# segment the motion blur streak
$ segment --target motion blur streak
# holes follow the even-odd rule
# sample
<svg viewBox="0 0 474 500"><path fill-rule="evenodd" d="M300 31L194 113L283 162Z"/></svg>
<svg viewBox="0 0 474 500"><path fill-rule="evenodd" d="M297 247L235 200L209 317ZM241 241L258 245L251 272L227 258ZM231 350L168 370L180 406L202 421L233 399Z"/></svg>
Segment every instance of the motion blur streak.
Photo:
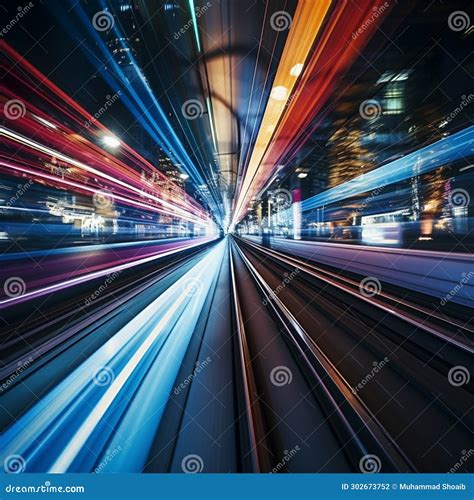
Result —
<svg viewBox="0 0 474 500"><path fill-rule="evenodd" d="M107 276L137 266L176 254L183 250L195 247L212 240L204 238L190 241L180 241L169 244L161 242L154 248L148 248L149 242L145 248L141 247L137 250L147 257L137 258L137 252L120 252L120 248L129 247L131 243L122 243L111 245L102 248L98 247L81 248L80 251L89 250L92 255L88 257L79 254L80 259L86 258L90 266L88 269L60 275L54 273L63 266L66 270L72 263L70 258L64 262L53 255L64 253L63 251L38 252L44 254L43 265L48 277L48 281L52 281L54 284L29 291L19 296L6 299L0 301L0 308L6 306L20 303L33 297L37 297L103 276ZM38 276L37 270L31 268L26 261L20 268L23 276L29 276L29 288L34 288L35 283L44 283L44 276ZM111 255L107 260L106 264L93 265L96 255L102 260L104 256L97 253L101 251ZM61 281L65 276L71 276L80 273L79 277L68 279ZM115 262L111 259L116 259L117 265L111 265ZM103 269L92 272L87 271L103 268ZM1 260L10 260L8 254L6 259ZM49 266L47 261L52 262ZM11 266L8 272L11 273Z"/></svg>
<svg viewBox="0 0 474 500"><path fill-rule="evenodd" d="M290 103L290 99L298 77L306 60L331 4L331 0L324 0L315 5L310 2L300 2L291 23L292 27L274 79L272 92L264 114L257 139L246 171L241 189L242 193L237 200L236 213L240 212L242 205L247 199L247 195L263 157L269 145L276 127L284 113L285 109ZM300 69L294 71L295 67Z"/></svg>
<svg viewBox="0 0 474 500"><path fill-rule="evenodd" d="M122 439L134 438L134 451L130 450L122 465L128 470L141 470L146 457L151 438L156 430L167 397L171 390L183 356L209 289L219 269L225 247L224 242L220 242L207 256L116 334L110 340L39 403L26 413L2 438L2 448L9 454L18 449L30 464L32 470L44 470L46 465L51 472L62 472L75 469L72 464L76 460L84 465L84 458L77 460L80 453L84 454L87 441L94 438L100 442L105 439L102 419L109 410L117 418L125 400L117 396L126 388L127 400L133 399L133 403L126 411L131 413L144 412L149 407L154 408L154 417L136 431L134 417L127 427L127 418L117 430ZM28 454L28 444L32 438L42 443L42 453ZM101 384L101 371L112 378L108 387ZM88 457L89 464L94 464L95 456ZM30 428L34 422L35 436L31 435Z"/></svg>
<svg viewBox="0 0 474 500"><path fill-rule="evenodd" d="M91 0L85 2L44 0L23 5L5 1L1 11L7 21L0 27L0 251L0 459L5 473L283 473L472 472L473 385L472 377L474 286L474 124L472 0L394 2L390 0Z"/></svg>
<svg viewBox="0 0 474 500"><path fill-rule="evenodd" d="M314 196L304 201L302 205L303 210L309 210L348 198L354 195L372 191L382 187L409 179L413 176L413 165L416 165L417 172L421 175L445 165L474 155L474 126L467 129L459 132L423 148L404 157L396 160L330 190Z"/></svg>

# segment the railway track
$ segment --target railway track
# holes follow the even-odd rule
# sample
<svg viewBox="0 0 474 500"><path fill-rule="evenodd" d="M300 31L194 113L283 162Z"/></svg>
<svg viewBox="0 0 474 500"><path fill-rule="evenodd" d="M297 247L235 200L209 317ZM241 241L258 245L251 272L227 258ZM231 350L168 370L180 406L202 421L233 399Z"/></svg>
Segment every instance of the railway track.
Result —
<svg viewBox="0 0 474 500"><path fill-rule="evenodd" d="M334 384L339 389L339 397L334 400L342 403L351 402L351 409L365 425L361 429L370 430L370 434L379 439L379 450L393 452L381 459L382 464L390 463L396 470L448 470L455 459L457 453L461 454L469 439L472 410L472 386L457 387L449 382L450 369L469 366L470 347L436 330L433 324L410 316L405 318L403 312L387 309L380 299L368 300L355 290L356 283L346 284L295 259L238 240L239 252L259 286L262 299L286 327L286 335L293 328L293 345L298 338L300 347L319 371L320 377L330 385ZM422 423L430 420L430 434ZM289 276L291 284L281 286Z"/></svg>
<svg viewBox="0 0 474 500"><path fill-rule="evenodd" d="M396 446L347 387L342 386L342 381L323 353L318 350L304 330L280 301L270 299L271 291L242 251L234 244L233 249L234 264L233 285L237 295L236 305L240 342L244 354L242 358L250 381L247 399L250 434L254 437L251 445L256 457L257 470L268 472L277 469L319 472L360 471L360 463L373 460L386 471L403 470L414 470L409 461ZM289 449L295 449L295 440L299 449L288 464L280 465ZM289 382L287 387L282 383Z"/></svg>

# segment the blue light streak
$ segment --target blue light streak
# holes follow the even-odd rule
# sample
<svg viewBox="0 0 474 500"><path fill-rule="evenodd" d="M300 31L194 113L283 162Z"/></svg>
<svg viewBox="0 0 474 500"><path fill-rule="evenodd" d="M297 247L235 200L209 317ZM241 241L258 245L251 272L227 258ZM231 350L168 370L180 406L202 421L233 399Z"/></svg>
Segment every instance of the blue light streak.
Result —
<svg viewBox="0 0 474 500"><path fill-rule="evenodd" d="M328 190L302 201L302 210L307 211L339 201L343 200L355 195L371 191L384 186L403 181L412 177L416 165L416 175L422 175L446 164L474 155L474 125L449 137L444 138L432 144L369 172Z"/></svg>
<svg viewBox="0 0 474 500"><path fill-rule="evenodd" d="M174 163L180 166L196 185L208 184L207 180L202 175L191 159L174 130L166 115L143 76L131 51L127 53L130 60L130 66L137 76L131 83L120 66L115 60L99 34L93 27L91 21L81 5L74 1L70 0L71 7L76 13L95 43L112 72L107 70L103 60L99 58L95 52L90 50L85 44L81 44L88 58L111 88L115 90L119 86L122 90L121 100L154 141L158 143L167 153ZM213 186L209 184L210 196L205 199L216 216L223 215L219 208L218 195L212 191ZM68 16L58 9L56 13L71 30L78 32L70 20L70 13ZM124 38L115 24L114 29L115 37L119 39ZM77 38L82 38L83 34L77 33ZM113 75L119 77L120 83L118 83ZM122 47L125 48L123 40Z"/></svg>
<svg viewBox="0 0 474 500"><path fill-rule="evenodd" d="M85 470L92 471L101 458L90 450L102 449L105 457L107 448L119 445L126 451L117 456L106 472L140 472L143 468L182 361L209 293L217 279L226 250L226 241L222 240L201 260L122 328L57 386L19 418L3 435L0 442L3 457L19 453L26 461L28 472L43 470L58 472ZM101 369L109 381L101 384L97 379L97 374ZM200 284L191 293L187 288L191 282Z"/></svg>

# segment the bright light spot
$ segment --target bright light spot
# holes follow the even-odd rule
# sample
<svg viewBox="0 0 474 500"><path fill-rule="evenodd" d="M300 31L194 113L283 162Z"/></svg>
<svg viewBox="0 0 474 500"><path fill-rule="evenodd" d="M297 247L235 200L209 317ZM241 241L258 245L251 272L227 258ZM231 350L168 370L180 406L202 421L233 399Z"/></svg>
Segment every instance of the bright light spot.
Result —
<svg viewBox="0 0 474 500"><path fill-rule="evenodd" d="M404 70L398 73L397 73L393 71L388 71L384 72L382 76L377 80L376 84L379 84L388 82L403 81L408 79L410 75L413 71L413 69L407 69L409 70Z"/></svg>
<svg viewBox="0 0 474 500"><path fill-rule="evenodd" d="M189 175L185 173L182 173L178 176L183 180L185 180L189 178Z"/></svg>
<svg viewBox="0 0 474 500"><path fill-rule="evenodd" d="M298 63L292 67L290 71L290 74L293 76L298 77L301 73L303 69L304 65L302 63Z"/></svg>
<svg viewBox="0 0 474 500"><path fill-rule="evenodd" d="M38 121L43 124L50 128L57 129L56 125L48 121L47 120L36 115L33 115L37 120Z"/></svg>
<svg viewBox="0 0 474 500"><path fill-rule="evenodd" d="M271 97L276 100L281 101L286 100L287 98L288 90L286 87L282 86L277 86L272 89L271 93Z"/></svg>
<svg viewBox="0 0 474 500"><path fill-rule="evenodd" d="M266 132L273 133L275 130L276 126L274 125L269 125L266 130L268 131Z"/></svg>
<svg viewBox="0 0 474 500"><path fill-rule="evenodd" d="M297 177L303 179L307 177L308 175L309 174L305 172L302 172L298 173Z"/></svg>
<svg viewBox="0 0 474 500"><path fill-rule="evenodd" d="M116 137L107 135L108 136L104 136L103 139L104 144L112 148L116 148L120 146L121 143L120 142Z"/></svg>

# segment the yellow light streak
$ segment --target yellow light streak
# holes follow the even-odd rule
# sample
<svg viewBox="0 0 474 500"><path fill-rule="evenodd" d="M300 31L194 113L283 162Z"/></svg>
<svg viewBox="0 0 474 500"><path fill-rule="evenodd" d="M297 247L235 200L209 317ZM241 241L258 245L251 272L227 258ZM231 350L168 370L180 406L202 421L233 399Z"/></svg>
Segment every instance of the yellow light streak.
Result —
<svg viewBox="0 0 474 500"><path fill-rule="evenodd" d="M302 0L298 4L273 84L271 95L266 107L264 115L246 173L235 205L233 225L238 221L240 215L254 194L251 189L262 160L275 131L276 127L285 111L288 100L291 95L300 73L322 25L331 4L333 0L321 0L317 2L310 0Z"/></svg>

